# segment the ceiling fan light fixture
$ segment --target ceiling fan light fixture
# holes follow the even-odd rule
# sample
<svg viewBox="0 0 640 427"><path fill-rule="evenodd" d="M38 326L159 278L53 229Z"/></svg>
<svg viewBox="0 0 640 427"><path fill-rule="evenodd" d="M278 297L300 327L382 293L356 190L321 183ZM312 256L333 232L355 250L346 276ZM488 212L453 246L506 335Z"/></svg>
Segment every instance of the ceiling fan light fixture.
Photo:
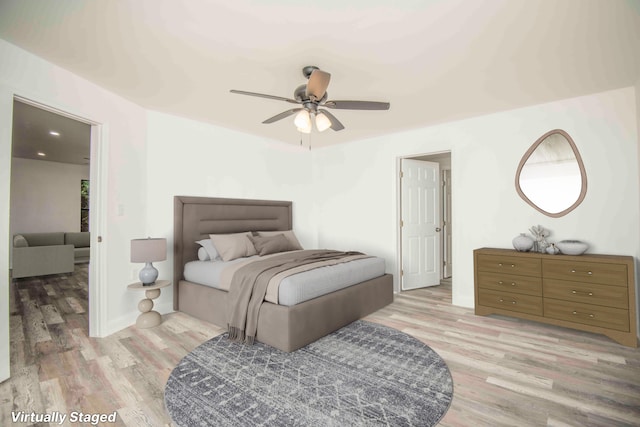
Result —
<svg viewBox="0 0 640 427"><path fill-rule="evenodd" d="M303 110L297 113L295 118L294 123L300 132L305 133L311 133L312 125L310 117L309 112L305 110Z"/></svg>
<svg viewBox="0 0 640 427"><path fill-rule="evenodd" d="M295 114L294 123L299 132L307 134L312 133L314 125L320 133L330 128L334 131L339 131L345 129L344 125L328 110L321 110L322 107L330 109L343 110L389 110L390 106L389 102L351 100L328 100L327 88L332 74L321 70L316 66L308 66L303 68L303 75L308 80L307 84L300 85L295 89L293 98L289 98L253 92L231 89L232 93L282 101L298 105L298 107L284 111L263 121L262 124L270 124L291 116Z"/></svg>
<svg viewBox="0 0 640 427"><path fill-rule="evenodd" d="M331 127L331 122L326 115L321 112L320 112L316 114L315 121L316 127L320 133L326 130Z"/></svg>

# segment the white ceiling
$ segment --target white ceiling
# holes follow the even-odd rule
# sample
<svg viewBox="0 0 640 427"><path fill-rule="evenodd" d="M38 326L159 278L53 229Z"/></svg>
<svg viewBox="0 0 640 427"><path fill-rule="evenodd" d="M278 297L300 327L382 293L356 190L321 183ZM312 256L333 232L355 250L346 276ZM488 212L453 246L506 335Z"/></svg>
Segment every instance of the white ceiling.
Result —
<svg viewBox="0 0 640 427"><path fill-rule="evenodd" d="M269 0L119 0L1 1L0 6L0 37L147 108L291 143L299 143L300 136L289 118L271 125L260 122L293 106L283 102L228 93L231 88L292 98L294 89L305 82L300 69L313 64L332 74L328 99L389 101L390 111L331 110L346 126L346 130L311 134L314 147L342 142L633 85L640 77L640 0Z"/></svg>

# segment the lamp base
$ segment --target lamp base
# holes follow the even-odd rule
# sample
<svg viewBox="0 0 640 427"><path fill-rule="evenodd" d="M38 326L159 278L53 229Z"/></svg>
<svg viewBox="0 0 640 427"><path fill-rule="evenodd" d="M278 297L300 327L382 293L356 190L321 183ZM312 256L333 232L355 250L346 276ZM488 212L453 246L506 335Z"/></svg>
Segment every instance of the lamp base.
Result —
<svg viewBox="0 0 640 427"><path fill-rule="evenodd" d="M152 286L155 282L158 276L158 270L153 266L151 262L146 262L145 267L140 270L139 275L140 282L145 286Z"/></svg>

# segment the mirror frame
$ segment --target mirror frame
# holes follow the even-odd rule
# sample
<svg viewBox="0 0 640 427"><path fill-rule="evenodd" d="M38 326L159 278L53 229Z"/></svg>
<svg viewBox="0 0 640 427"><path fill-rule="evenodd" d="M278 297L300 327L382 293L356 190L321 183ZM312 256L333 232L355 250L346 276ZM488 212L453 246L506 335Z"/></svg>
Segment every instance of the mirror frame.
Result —
<svg viewBox="0 0 640 427"><path fill-rule="evenodd" d="M585 198L587 190L587 176L583 161L575 143L568 133L560 129L555 129L546 133L536 140L532 146L525 152L518 166L515 178L516 191L521 198L528 204L538 211L550 217L556 218L564 216L576 208ZM548 212L538 206L525 195L520 185L520 177L522 169L531 155L546 138L554 134L559 134L565 137L572 149L579 167L581 175L581 190L578 198L573 204L563 211L555 213Z"/></svg>

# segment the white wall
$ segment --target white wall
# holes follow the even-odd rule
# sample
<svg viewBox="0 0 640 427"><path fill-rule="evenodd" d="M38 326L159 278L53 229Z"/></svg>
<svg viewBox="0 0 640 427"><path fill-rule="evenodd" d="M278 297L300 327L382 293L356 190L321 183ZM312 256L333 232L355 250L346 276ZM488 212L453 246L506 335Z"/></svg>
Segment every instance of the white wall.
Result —
<svg viewBox="0 0 640 427"><path fill-rule="evenodd" d="M173 247L173 196L190 196L220 197L293 201L294 231L304 247L316 247L315 220L311 203L314 199L311 189L311 156L308 150L203 123L155 112L148 112L148 129L147 158L148 163L147 224L151 237L167 237L168 247ZM158 268L160 277L172 278L173 264L172 254L170 250L167 261L153 264ZM172 289L165 289L157 302L161 310L170 311L172 303Z"/></svg>
<svg viewBox="0 0 640 427"><path fill-rule="evenodd" d="M12 158L10 229L11 235L19 233L68 231L80 231L80 209L81 179L89 179L89 165L78 165L18 158Z"/></svg>
<svg viewBox="0 0 640 427"><path fill-rule="evenodd" d="M11 144L11 131L13 96L17 95L102 124L102 145L104 149L105 175L101 178L104 185L104 204L101 210L106 221L101 230L91 229L95 232L94 239L99 233L104 238L100 246L103 257L100 263L102 291L98 303L104 306L101 335L107 335L131 324L129 320L137 311L137 301L141 298L126 289L130 281L129 239L146 233L146 163L145 155L146 133L146 113L144 109L100 87L0 39L0 206L6 207L0 210L0 272L0 301L0 348L5 352L8 333L8 310L6 306L8 292L9 226L9 191ZM92 180L92 194L95 195L98 183ZM4 352L0 356L0 370L4 367ZM90 298L98 298L98 294L90 291Z"/></svg>
<svg viewBox="0 0 640 427"><path fill-rule="evenodd" d="M482 246L511 248L511 238L539 223L552 231L550 241L572 238L585 240L591 245L590 252L640 256L639 195L637 117L633 87L531 107L335 146L312 151L314 192L317 196L319 245L348 249L360 249L386 258L388 272L396 273L397 231L397 157L450 150L452 159L453 205L453 304L473 307L473 250ZM567 216L556 219L541 215L517 196L514 183L517 166L523 154L543 133L556 128L564 129L572 136L582 156L587 171L588 189L584 202Z"/></svg>

